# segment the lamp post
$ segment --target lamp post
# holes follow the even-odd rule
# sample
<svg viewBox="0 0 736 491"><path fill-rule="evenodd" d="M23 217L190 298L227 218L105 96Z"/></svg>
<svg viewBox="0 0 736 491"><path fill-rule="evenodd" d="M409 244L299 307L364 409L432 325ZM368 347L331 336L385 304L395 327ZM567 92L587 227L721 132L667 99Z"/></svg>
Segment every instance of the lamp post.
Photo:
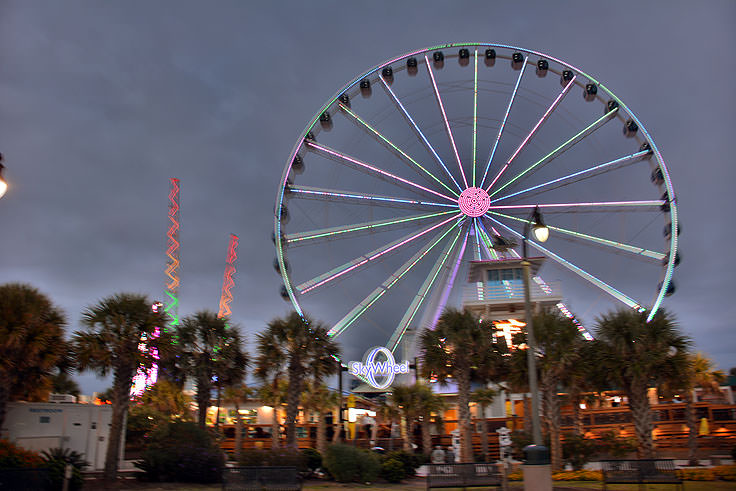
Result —
<svg viewBox="0 0 736 491"><path fill-rule="evenodd" d="M525 316L527 331L528 357L527 355L529 385L532 398L532 433L534 445L542 445L541 427L539 416L539 405L538 386L536 366L536 344L533 323L530 294L530 263L528 259L527 243L530 230L530 223L534 223L533 230L536 238L541 242L545 242L549 235L549 230L544 223L537 205L525 224L522 241L522 258L525 310Z"/></svg>
<svg viewBox="0 0 736 491"><path fill-rule="evenodd" d="M4 165L2 164L3 158L2 153L0 153L0 199L4 195L8 187L7 183L4 179L2 174L3 174Z"/></svg>
<svg viewBox="0 0 736 491"><path fill-rule="evenodd" d="M524 486L526 490L543 491L552 490L551 474L549 464L549 451L542 443L542 439L539 412L539 400L536 364L536 344L532 314L530 294L530 264L528 256L527 246L530 230L530 226L533 222L532 230L536 239L541 242L545 242L549 235L549 230L544 223L537 205L524 226L522 242L522 260L526 325L527 331L527 356L529 388L532 399L532 429L533 445L525 446Z"/></svg>

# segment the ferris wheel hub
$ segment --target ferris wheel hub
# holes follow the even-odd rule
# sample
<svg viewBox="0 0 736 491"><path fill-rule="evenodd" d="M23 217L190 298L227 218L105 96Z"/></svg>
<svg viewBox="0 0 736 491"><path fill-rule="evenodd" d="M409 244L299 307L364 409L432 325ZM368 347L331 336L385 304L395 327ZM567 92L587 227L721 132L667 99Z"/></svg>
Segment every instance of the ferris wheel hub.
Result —
<svg viewBox="0 0 736 491"><path fill-rule="evenodd" d="M490 209L490 198L488 194L484 189L475 187L469 187L462 192L458 200L458 204L461 211L466 215L470 217L476 217L484 215Z"/></svg>

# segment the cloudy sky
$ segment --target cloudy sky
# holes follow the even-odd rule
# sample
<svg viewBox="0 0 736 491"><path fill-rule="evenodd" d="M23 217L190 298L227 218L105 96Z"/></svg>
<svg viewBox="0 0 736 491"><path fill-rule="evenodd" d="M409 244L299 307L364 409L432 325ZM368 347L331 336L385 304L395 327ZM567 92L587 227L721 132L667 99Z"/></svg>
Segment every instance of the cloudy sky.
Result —
<svg viewBox="0 0 736 491"><path fill-rule="evenodd" d="M677 291L664 305L676 314L683 330L725 370L736 365L735 310L730 287L735 268L725 254L736 239L730 197L735 180L731 141L736 127L736 100L733 89L736 59L728 54L736 43L736 4L730 1L512 2L371 1L205 2L186 1L62 2L0 1L0 151L4 154L9 191L0 203L0 282L26 281L50 296L68 314L70 331L75 330L83 308L114 292L133 291L163 299L169 177L181 179L181 315L204 309L217 310L229 233L241 237L233 305L233 319L252 337L270 319L289 311L278 292L282 280L273 270L274 247L271 241L274 203L285 162L306 124L340 87L375 65L406 52L444 43L466 41L508 44L547 53L576 66L603 82L638 115L661 151L672 177L682 222L681 251L683 260L676 272ZM109 382L87 375L79 377L84 392L105 389ZM563 285L571 304L585 311L588 324L597 312L574 298L576 287Z"/></svg>

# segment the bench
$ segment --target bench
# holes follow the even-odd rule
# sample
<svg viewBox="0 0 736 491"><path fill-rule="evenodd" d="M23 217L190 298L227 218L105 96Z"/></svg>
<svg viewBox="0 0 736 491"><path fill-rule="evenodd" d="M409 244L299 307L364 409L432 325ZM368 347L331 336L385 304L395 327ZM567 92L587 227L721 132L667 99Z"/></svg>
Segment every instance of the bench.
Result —
<svg viewBox="0 0 736 491"><path fill-rule="evenodd" d="M223 491L232 491L291 490L302 490L302 483L296 467L278 466L271 467L226 467L223 473Z"/></svg>
<svg viewBox="0 0 736 491"><path fill-rule="evenodd" d="M644 489L645 485L650 484L673 484L684 490L683 481L677 475L673 459L639 459L637 460L602 460L601 463L603 478L603 490L605 491L607 484L639 484L639 489Z"/></svg>
<svg viewBox="0 0 736 491"><path fill-rule="evenodd" d="M493 486L500 487L502 484L502 475L496 463L464 463L462 464L429 464L426 485L427 489L460 487L464 488L471 487L484 487Z"/></svg>

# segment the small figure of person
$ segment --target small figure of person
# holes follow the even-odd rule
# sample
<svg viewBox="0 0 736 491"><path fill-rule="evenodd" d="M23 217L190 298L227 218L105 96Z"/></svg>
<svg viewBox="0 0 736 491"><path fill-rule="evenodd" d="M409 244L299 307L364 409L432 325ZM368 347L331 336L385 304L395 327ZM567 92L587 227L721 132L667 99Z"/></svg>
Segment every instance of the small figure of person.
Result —
<svg viewBox="0 0 736 491"><path fill-rule="evenodd" d="M446 450L445 451L445 463L450 464L454 464L455 462L455 454L451 446L448 446Z"/></svg>
<svg viewBox="0 0 736 491"><path fill-rule="evenodd" d="M445 453L441 446L437 445L431 453L430 458L432 464L445 464Z"/></svg>

